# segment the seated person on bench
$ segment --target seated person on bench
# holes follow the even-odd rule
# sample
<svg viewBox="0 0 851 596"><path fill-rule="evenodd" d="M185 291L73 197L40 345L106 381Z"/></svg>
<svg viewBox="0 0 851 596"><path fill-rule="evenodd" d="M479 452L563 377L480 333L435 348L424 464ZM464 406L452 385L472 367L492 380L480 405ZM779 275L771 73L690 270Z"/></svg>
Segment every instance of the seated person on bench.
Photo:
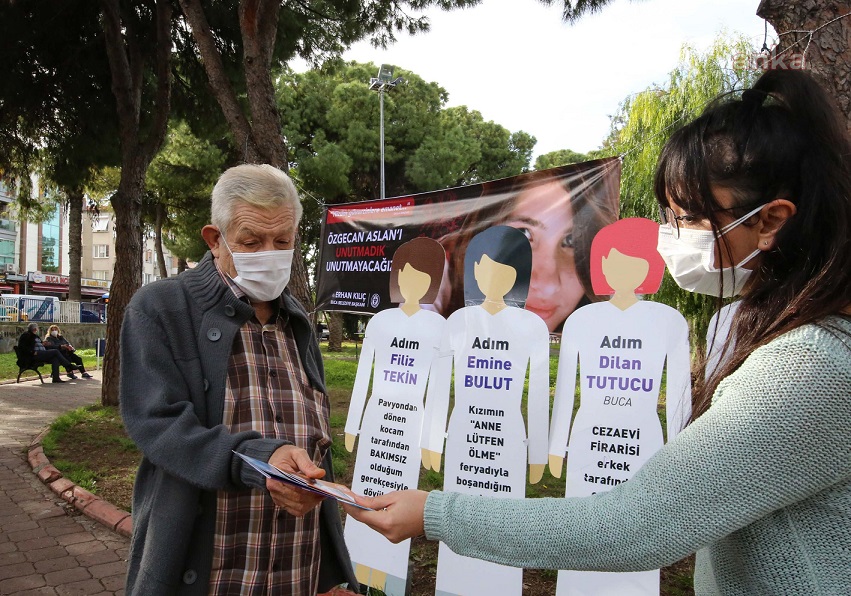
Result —
<svg viewBox="0 0 851 596"><path fill-rule="evenodd" d="M46 335L43 340L43 345L47 350L56 349L69 361L76 365L83 378L89 379L93 377L85 371L82 358L74 353L75 349L63 335L58 325L53 324L49 327ZM73 379L76 378L73 372L69 372L68 377Z"/></svg>
<svg viewBox="0 0 851 596"><path fill-rule="evenodd" d="M73 364L63 356L59 350L55 349L46 349L41 340L38 334L38 323L34 322L30 322L27 327L27 331L21 335L18 342L20 358L30 357L33 361L49 363L52 365L52 383L61 383L65 382L60 378L59 366L65 367L67 373L72 376L72 371L78 367Z"/></svg>

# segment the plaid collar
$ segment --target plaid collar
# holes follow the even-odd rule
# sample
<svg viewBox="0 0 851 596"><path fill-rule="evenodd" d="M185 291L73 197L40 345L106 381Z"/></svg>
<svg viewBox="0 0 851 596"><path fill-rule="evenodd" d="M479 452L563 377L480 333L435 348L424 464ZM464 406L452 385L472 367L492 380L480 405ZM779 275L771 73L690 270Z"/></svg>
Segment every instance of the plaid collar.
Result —
<svg viewBox="0 0 851 596"><path fill-rule="evenodd" d="M248 302L246 295L239 286L235 283L231 277L222 271L219 265L218 259L214 257L213 261L216 269L220 277L226 285L238 299Z"/></svg>

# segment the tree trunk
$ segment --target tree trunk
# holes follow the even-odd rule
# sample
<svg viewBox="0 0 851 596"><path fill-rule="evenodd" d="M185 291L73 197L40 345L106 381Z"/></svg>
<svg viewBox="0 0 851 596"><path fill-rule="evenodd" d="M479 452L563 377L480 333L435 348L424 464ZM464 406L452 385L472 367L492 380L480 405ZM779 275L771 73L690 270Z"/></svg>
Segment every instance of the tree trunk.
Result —
<svg viewBox="0 0 851 596"><path fill-rule="evenodd" d="M109 315L107 325L107 342L104 357L104 367L102 397L102 405L119 405L120 362L119 341L121 326L126 308L135 291L140 287L142 274L142 237L141 199L145 186L145 173L149 162L139 159L123 160L122 165L121 180L118 191L111 199L116 221L116 263L110 291Z"/></svg>
<svg viewBox="0 0 851 596"><path fill-rule="evenodd" d="M279 0L240 0L238 11L242 41L243 65L249 114L245 114L225 69L223 61L200 0L179 0L191 30L212 91L220 107L243 160L248 163L267 163L289 172L287 149L281 134L281 124L272 80L271 63L281 4ZM313 311L313 301L300 244L297 237L289 290L308 312Z"/></svg>
<svg viewBox="0 0 851 596"><path fill-rule="evenodd" d="M160 276L161 280L168 278L168 269L165 262L163 249L162 246L162 231L166 213L166 207L161 203L157 203L156 208L155 235L155 249Z"/></svg>
<svg viewBox="0 0 851 596"><path fill-rule="evenodd" d="M81 301L81 268L82 246L82 216L84 197L81 187L72 189L66 189L67 198L69 206L69 227L68 231L69 245L68 249L69 261L69 300L76 301Z"/></svg>
<svg viewBox="0 0 851 596"><path fill-rule="evenodd" d="M288 287L293 296L300 302L308 313L312 313L314 304L313 296L310 290L308 282L309 277L301 249L300 250L301 242L300 235L297 235L290 281Z"/></svg>
<svg viewBox="0 0 851 596"><path fill-rule="evenodd" d="M271 61L277 30L281 0L240 0L238 10L243 46L243 67L246 85L246 91L251 115L250 119L251 133L254 143L265 162L288 172L287 150L281 134L281 122L276 100L271 71L272 67Z"/></svg>
<svg viewBox="0 0 851 596"><path fill-rule="evenodd" d="M187 261L184 257L179 257L178 260L177 266L177 270L178 274L179 274L185 271L188 267Z"/></svg>
<svg viewBox="0 0 851 596"><path fill-rule="evenodd" d="M805 55L806 68L819 82L832 97L845 119L846 126L851 134L851 89L848 84L851 79L851 16L848 2L832 0L761 0L756 14L768 21L780 36L776 53L786 52L784 56L792 53Z"/></svg>
<svg viewBox="0 0 851 596"><path fill-rule="evenodd" d="M156 0L156 15L155 66L156 94L151 121L142 122L143 87L150 73L146 73L142 33L135 30L136 21L122 19L123 10L134 11L133 5L122 5L121 0L102 0L103 28L118 116L122 165L118 191L111 200L116 220L116 261L111 288L101 401L103 405L118 405L120 373L120 330L126 308L132 296L141 284L142 260L142 230L141 215L146 169L165 139L170 106L171 75L170 70L171 48L171 6L168 0ZM146 106L145 113L152 108Z"/></svg>
<svg viewBox="0 0 851 596"><path fill-rule="evenodd" d="M339 312L333 311L329 313L329 329L328 350L331 352L338 352L342 351L343 327L343 314Z"/></svg>

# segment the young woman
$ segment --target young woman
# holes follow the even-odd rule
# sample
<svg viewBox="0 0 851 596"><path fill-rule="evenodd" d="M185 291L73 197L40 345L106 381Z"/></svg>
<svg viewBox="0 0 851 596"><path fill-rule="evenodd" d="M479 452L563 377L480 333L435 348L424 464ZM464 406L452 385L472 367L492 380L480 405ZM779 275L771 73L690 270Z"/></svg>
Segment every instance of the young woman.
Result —
<svg viewBox="0 0 851 596"><path fill-rule="evenodd" d="M589 252L592 239L601 228L617 219L617 208L620 162L615 158L599 159L595 168L585 164L532 173L516 177L514 183L508 187L502 180L485 183L479 208L465 218L459 229L440 240L447 250L447 272L434 306L445 318L466 305L464 293L469 284L461 284L467 247L473 237L492 226L505 225L521 230L531 243L533 262L525 309L535 313L546 323L550 333L560 333L564 321L576 308L597 299L592 291L589 270Z"/></svg>
<svg viewBox="0 0 851 596"><path fill-rule="evenodd" d="M87 373L83 365L83 361L81 357L75 354L75 347L63 336L59 327L54 324L49 327L43 341L44 346L48 349L57 349L67 360L76 365L77 370L81 372L82 377L88 379L92 378L91 374ZM68 378L75 379L77 378L73 371L68 371Z"/></svg>
<svg viewBox="0 0 851 596"><path fill-rule="evenodd" d="M349 513L395 540L419 534L441 541L460 554L523 567L620 571L639 571L664 566L697 551L695 589L698 594L841 594L851 583L851 365L851 142L827 97L809 75L799 71L768 72L740 98L725 98L673 135L659 159L655 193L665 213L658 246L676 281L685 288L721 296L741 295L729 336L736 339L719 368L695 388L692 421L676 438L657 452L631 479L606 493L573 499L501 500L447 493L407 491L361 501L378 511Z"/></svg>

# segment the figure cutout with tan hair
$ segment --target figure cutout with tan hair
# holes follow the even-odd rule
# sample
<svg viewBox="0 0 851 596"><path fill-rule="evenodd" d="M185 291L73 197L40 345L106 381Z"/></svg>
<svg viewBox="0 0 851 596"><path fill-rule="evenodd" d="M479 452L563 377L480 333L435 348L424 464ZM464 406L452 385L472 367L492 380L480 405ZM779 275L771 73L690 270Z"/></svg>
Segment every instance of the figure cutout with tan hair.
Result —
<svg viewBox="0 0 851 596"><path fill-rule="evenodd" d="M665 265L656 249L659 224L644 218L628 218L606 226L594 238L591 249L592 284L597 295L612 295L610 300L584 306L568 317L563 331L550 436L549 464L552 475L560 477L567 450L566 497L580 497L608 491L627 480L665 443L657 408L662 378L666 372L666 416L668 441L672 440L690 418L691 402L688 326L681 313L666 305L640 299L641 295L656 293L660 285ZM558 571L557 596L599 595L646 596L659 594L659 570L623 573L580 571ZM577 383L580 391L580 406L570 427Z"/></svg>

